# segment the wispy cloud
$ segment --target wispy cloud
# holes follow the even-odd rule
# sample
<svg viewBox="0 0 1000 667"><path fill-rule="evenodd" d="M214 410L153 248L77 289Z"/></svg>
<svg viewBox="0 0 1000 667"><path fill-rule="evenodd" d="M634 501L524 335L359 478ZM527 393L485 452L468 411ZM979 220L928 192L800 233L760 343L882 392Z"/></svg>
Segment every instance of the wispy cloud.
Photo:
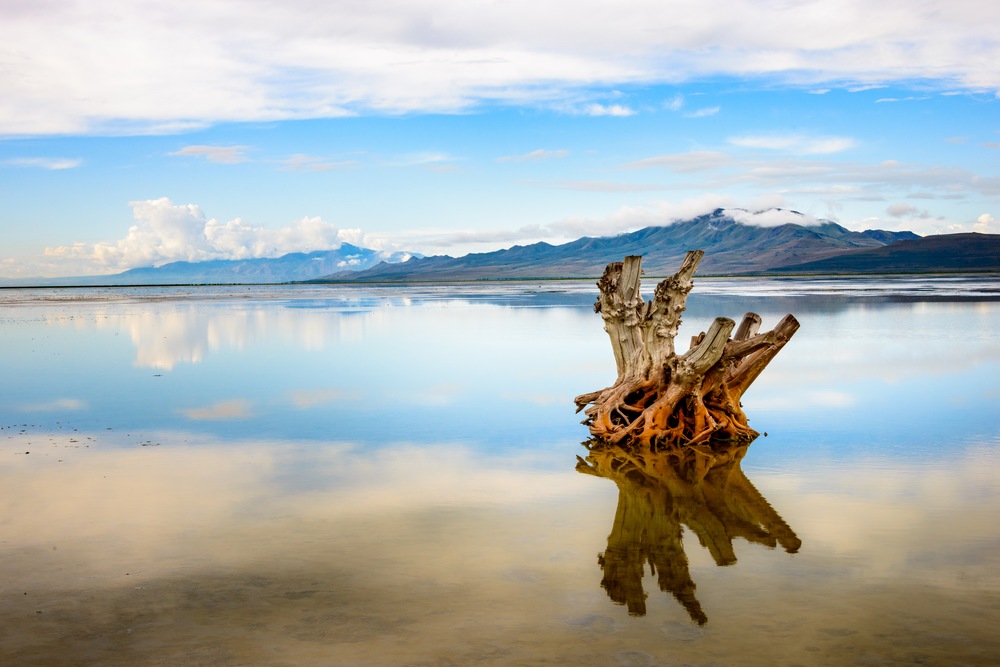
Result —
<svg viewBox="0 0 1000 667"><path fill-rule="evenodd" d="M669 186L653 183L641 183L614 181L582 180L561 180L563 181L543 182L535 181L534 184L545 187L554 187L562 189L586 192L644 192L668 189Z"/></svg>
<svg viewBox="0 0 1000 667"><path fill-rule="evenodd" d="M624 165L624 167L638 169L662 167L668 168L676 172L687 173L717 169L734 164L734 158L725 152L717 151L692 151L690 152L661 155L642 159Z"/></svg>
<svg viewBox="0 0 1000 667"><path fill-rule="evenodd" d="M569 239L585 236L602 236L618 234L643 228L648 226L667 225L678 220L685 220L709 213L718 208L727 208L735 206L734 200L729 196L712 193L676 201L662 200L643 205L622 206L607 216L595 217L569 217L549 224L547 228L551 233Z"/></svg>
<svg viewBox="0 0 1000 667"><path fill-rule="evenodd" d="M959 192L933 192L922 190L909 192L905 197L906 199L917 200L961 200L966 198L966 194Z"/></svg>
<svg viewBox="0 0 1000 667"><path fill-rule="evenodd" d="M931 98L928 96L908 96L903 98L895 97L890 97L880 98L876 100L876 103L893 103L913 101L923 101Z"/></svg>
<svg viewBox="0 0 1000 667"><path fill-rule="evenodd" d="M319 172L341 170L356 165L356 161L336 161L321 157L316 157L303 154L293 154L281 161L284 169L290 171Z"/></svg>
<svg viewBox="0 0 1000 667"><path fill-rule="evenodd" d="M829 136L813 136L797 134L765 134L761 135L750 135L730 137L727 142L733 145L746 148L754 148L778 151L784 151L794 154L828 154L842 152L855 147L858 143L853 138Z"/></svg>
<svg viewBox="0 0 1000 667"><path fill-rule="evenodd" d="M16 167L24 167L37 168L49 170L64 170L77 168L83 164L83 160L78 158L44 157L27 157L23 158L13 158L4 160L3 164Z"/></svg>
<svg viewBox="0 0 1000 667"><path fill-rule="evenodd" d="M722 108L718 106L709 107L703 108L684 114L685 117L690 118L702 118L716 115Z"/></svg>
<svg viewBox="0 0 1000 667"><path fill-rule="evenodd" d="M885 212L890 216L896 218L912 218L925 219L931 217L927 210L922 210L905 203L899 203L888 206Z"/></svg>
<svg viewBox="0 0 1000 667"><path fill-rule="evenodd" d="M553 150L543 149L536 149L525 154L509 156L504 156L497 159L498 162L536 161L563 158L569 156L569 151L564 149Z"/></svg>
<svg viewBox="0 0 1000 667"><path fill-rule="evenodd" d="M591 116L603 116L626 117L635 115L636 111L629 107L618 104L606 105L598 103L595 103L584 106L582 110L583 114Z"/></svg>
<svg viewBox="0 0 1000 667"><path fill-rule="evenodd" d="M249 159L246 154L249 147L241 145L231 146L191 145L167 154L171 156L198 157L204 158L210 162L221 164L236 164L248 161Z"/></svg>
<svg viewBox="0 0 1000 667"><path fill-rule="evenodd" d="M526 225L516 229L464 231L458 232L411 232L408 238L398 238L400 245L418 245L423 248L452 249L464 249L471 245L487 243L508 245L543 240L558 242L573 240L585 236L606 236L631 231L653 225L666 225L677 220L686 219L711 212L717 208L735 206L733 199L725 195L708 194L680 201L658 201L647 205L623 206L606 216L584 217L568 217L543 225Z"/></svg>
<svg viewBox="0 0 1000 667"><path fill-rule="evenodd" d="M864 84L860 85L851 86L847 88L848 92L854 93L863 92L871 90L881 89L887 87L883 84Z"/></svg>
<svg viewBox="0 0 1000 667"><path fill-rule="evenodd" d="M386 160L384 164L395 167L417 167L440 166L444 164L456 162L458 159L446 153L437 151L425 151L419 152L404 154Z"/></svg>
<svg viewBox="0 0 1000 667"><path fill-rule="evenodd" d="M772 136L765 140L744 142L757 148L766 144L775 148L775 154L713 151L698 151L653 156L622 165L623 169L665 169L676 177L664 179L663 189L681 190L691 188L724 192L748 188L759 193L771 193L787 198L806 197L811 200L822 198L831 209L846 201L865 202L890 202L895 199L954 201L980 196L993 198L1000 195L1000 178L957 167L944 167L887 160L872 164L821 157L802 156L776 149L794 143L789 141L774 141ZM902 204L891 204L887 210L890 220L941 220L934 212ZM937 222L913 230L924 233L943 233L946 229ZM973 221L953 221L962 229L971 230Z"/></svg>

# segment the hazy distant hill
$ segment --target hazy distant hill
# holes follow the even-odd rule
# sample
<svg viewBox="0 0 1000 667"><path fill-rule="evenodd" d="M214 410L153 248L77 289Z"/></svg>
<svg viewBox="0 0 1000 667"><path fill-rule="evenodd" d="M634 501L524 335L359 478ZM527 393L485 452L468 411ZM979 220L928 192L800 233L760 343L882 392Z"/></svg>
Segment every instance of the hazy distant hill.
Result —
<svg viewBox="0 0 1000 667"><path fill-rule="evenodd" d="M880 230L854 232L832 222L813 225L791 223L773 227L764 227L740 223L722 208L710 214L664 226L651 227L613 237L585 238L557 246L540 243L487 253L471 254L461 257L437 256L420 258L394 265L380 264L370 269L351 273L336 273L324 279L360 281L418 281L600 276L606 264L632 254L643 255L643 267L648 275L668 275L674 272L689 249L703 249L706 254L698 270L702 275L762 272L772 268L821 259L860 249L880 247L899 240L920 238L911 232L891 232Z"/></svg>
<svg viewBox="0 0 1000 667"><path fill-rule="evenodd" d="M6 284L59 285L149 285L186 284L278 283L303 281L340 271L366 269L383 261L400 262L410 257L409 253L394 253L387 258L378 251L345 243L339 249L301 253L291 253L275 258L259 258L240 260L214 260L199 262L175 262L156 267L137 268L113 275L7 281Z"/></svg>
<svg viewBox="0 0 1000 667"><path fill-rule="evenodd" d="M114 277L124 284L228 283L273 283L302 281L339 271L364 269L385 261L378 251L344 243L339 249L304 253L290 253L277 258L258 258L242 260L216 260L201 262L176 262L156 267L130 269ZM388 258L387 262L399 262L409 255L396 253Z"/></svg>
<svg viewBox="0 0 1000 667"><path fill-rule="evenodd" d="M971 233L939 235L901 241L882 247L857 251L820 260L776 268L771 271L803 273L882 273L905 272L960 271L1000 271L1000 235Z"/></svg>

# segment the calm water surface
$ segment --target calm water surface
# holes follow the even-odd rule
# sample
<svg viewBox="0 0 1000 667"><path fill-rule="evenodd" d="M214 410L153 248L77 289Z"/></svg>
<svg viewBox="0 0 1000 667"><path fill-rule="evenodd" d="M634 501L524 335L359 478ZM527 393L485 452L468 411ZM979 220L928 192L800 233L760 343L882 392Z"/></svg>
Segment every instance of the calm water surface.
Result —
<svg viewBox="0 0 1000 667"><path fill-rule="evenodd" d="M759 312L767 329L791 311L803 326L744 397L744 409L760 433L730 486L694 488L673 483L644 489L576 472L586 435L571 398L613 382L614 363L589 282L421 287L290 287L0 290L0 665L996 665L1000 658L1000 286L995 279L935 278L860 280L696 280L679 342L706 328L714 317Z"/></svg>

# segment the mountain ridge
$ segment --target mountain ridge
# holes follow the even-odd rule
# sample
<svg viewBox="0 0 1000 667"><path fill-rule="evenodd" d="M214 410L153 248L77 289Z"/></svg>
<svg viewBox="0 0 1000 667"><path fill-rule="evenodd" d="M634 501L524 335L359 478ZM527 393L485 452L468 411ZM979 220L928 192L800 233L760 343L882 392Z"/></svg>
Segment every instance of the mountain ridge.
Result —
<svg viewBox="0 0 1000 667"><path fill-rule="evenodd" d="M325 275L351 265L358 269L371 268L387 258L384 252L344 243L336 249L290 253L273 258L217 259L198 262L177 261L157 266L135 268L109 275L42 279L38 278L0 280L0 285L9 286L28 284L35 286L75 286L213 284L266 284L300 282ZM387 256L390 262L401 262L415 255L403 252L395 252Z"/></svg>
<svg viewBox="0 0 1000 667"><path fill-rule="evenodd" d="M942 272L953 271L957 265L970 272L1000 271L1000 235L970 232L944 235L939 235L903 240L881 247L868 249L799 264L770 269L770 273L787 273L808 274L812 273L837 274L916 272Z"/></svg>
<svg viewBox="0 0 1000 667"><path fill-rule="evenodd" d="M794 223L765 227L740 222L724 209L718 209L709 214L663 226L653 226L611 237L584 237L558 246L544 242L485 253L474 253L455 258L445 255L425 257L393 265L382 264L357 272L340 272L313 281L379 282L559 278L589 278L601 275L606 265L627 255L643 255L644 270L650 275L669 275L675 270L688 250L697 248L706 251L699 270L703 275L758 273L786 265L818 260L859 249L875 248L900 241L920 238L911 232L893 232L882 230L851 231L829 220L812 225Z"/></svg>

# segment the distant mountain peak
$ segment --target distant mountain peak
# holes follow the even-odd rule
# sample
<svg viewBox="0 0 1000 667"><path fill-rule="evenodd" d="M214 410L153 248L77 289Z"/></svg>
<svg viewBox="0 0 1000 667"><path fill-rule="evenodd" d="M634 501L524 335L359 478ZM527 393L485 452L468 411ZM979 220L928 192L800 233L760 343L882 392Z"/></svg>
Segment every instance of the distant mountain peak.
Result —
<svg viewBox="0 0 1000 667"><path fill-rule="evenodd" d="M372 281L429 281L598 277L608 263L629 255L644 255L644 271L650 276L671 274L689 249L703 249L706 254L701 266L705 275L756 273L783 266L822 259L866 248L875 248L916 236L909 232L868 231L855 233L829 220L819 220L799 212L781 209L750 210L719 208L705 215L608 237L585 237L560 245L537 243L484 253L473 253L457 258L438 256L412 260L403 264L383 264L351 274L339 273L328 276L329 280Z"/></svg>

